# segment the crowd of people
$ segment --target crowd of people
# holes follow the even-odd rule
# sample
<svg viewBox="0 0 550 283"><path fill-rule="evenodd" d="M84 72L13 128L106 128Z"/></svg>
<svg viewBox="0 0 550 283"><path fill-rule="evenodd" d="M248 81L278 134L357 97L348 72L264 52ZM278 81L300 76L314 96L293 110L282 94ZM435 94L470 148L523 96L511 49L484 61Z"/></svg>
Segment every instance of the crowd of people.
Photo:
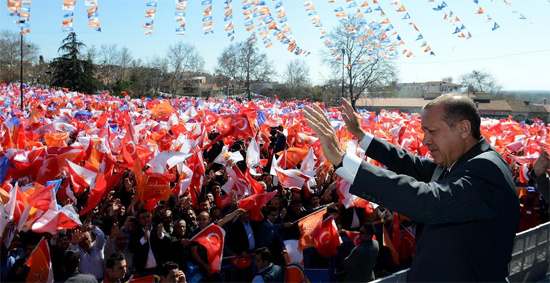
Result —
<svg viewBox="0 0 550 283"><path fill-rule="evenodd" d="M86 158L75 159L78 165L93 170L91 155L100 154L96 171L108 176L100 166L111 166L119 177L99 196L96 206L88 207L100 178L81 190L75 187L75 177L69 172L59 173L55 202L61 207L69 206L80 214L79 225L50 233L22 225L11 216L1 231L1 282L26 282L30 269L28 259L43 239L48 243L54 282L124 282L130 280L155 280L161 282L281 282L288 278L288 240L299 240L304 235L298 222L316 211L326 209L323 219L333 217L342 242L334 256L325 259L313 246L303 249L303 268L332 268L336 271L331 280L349 282L364 282L385 276L411 265L416 237L423 231L424 237L429 237L431 216L422 216L413 210L396 207L384 198L358 193L356 186L374 186L349 180L348 190L372 202L356 199L349 205L350 195L343 190L345 185L340 168L350 166L343 155L336 158L327 155L324 139L319 141L304 122L317 114L311 110L302 117L302 109L311 105L305 102L289 105L298 114L281 119L274 115L267 117L253 103L237 106L252 110L254 118L247 117L249 123L263 121L266 126L259 125L255 135L237 134L235 128L243 129L237 119L229 120L235 125L218 125L223 122L221 110L212 123L206 119L207 111L197 114L193 106L201 107L199 101L173 102L174 108L186 107L185 111L167 112L150 111L161 102L115 103L118 107L138 112L129 119L114 115L101 116L114 108L104 107L72 125L75 129L53 142L48 134L36 133L36 140L26 139L29 143L19 146L17 129L35 130L55 120L59 124L71 121L77 111L99 109L100 99L78 96L70 97L63 107L76 106L68 113L52 109L61 105L62 99L51 99L48 105L36 89L36 104L29 103L26 111L7 104L12 113L19 112L3 119L2 134L12 140L9 149L2 140L3 153L12 167L24 161L13 152L25 152L25 161L32 164L29 152L35 147L83 147L83 137L106 137L109 149L85 154ZM513 232L520 232L548 221L548 180L545 175L550 163L546 151L539 149L541 154L530 166L531 178L522 177L522 169L514 159L509 159L509 177L514 180L519 196L518 227ZM222 271L213 270L207 247L194 240L195 236L212 224L224 229ZM12 170L2 173L6 178L2 188L4 205L10 200L10 187L22 192L30 188L37 190L47 184L37 184L41 176L27 169L22 172ZM190 153L185 158L190 175L174 166L156 172L148 160L166 150ZM287 186L283 176L306 163L306 153L317 151L313 168L294 174L304 179L301 187ZM146 144L149 137L157 144L147 152L128 152L123 141L129 131L134 131L137 143ZM273 192L269 200L259 208L260 216L254 211L243 208L240 202L248 196ZM143 185L154 177L162 180L155 185L167 188L149 198L143 198ZM324 113L319 106L313 105L318 114L350 124L349 106L343 118L336 108ZM116 163L121 164L131 159L136 163L125 166L107 165L103 154L117 151ZM186 139L209 141L194 152L174 148L185 148ZM258 142L258 162L251 167L249 150L253 140ZM334 137L351 149L353 139L340 130ZM144 118L157 116L156 122L141 128L136 124ZM173 121L174 114L177 120L187 116L184 129L179 129ZM302 141L304 154L290 155L297 144ZM189 159L192 154L198 155L200 165L192 167ZM23 118L37 112L42 113L38 121ZM92 152L93 140L82 151ZM16 97L17 93L4 87L7 94ZM141 169L139 159L127 156L146 158ZM166 180L161 177L171 173L175 176ZM416 154L421 154L421 145L417 143ZM120 150L114 150L117 136ZM20 117L16 126L11 117ZM166 145L164 138L171 138L170 145ZM153 136L158 132L164 133L163 137ZM360 149L356 140L355 147L359 153ZM115 116L127 122L116 121Z"/></svg>

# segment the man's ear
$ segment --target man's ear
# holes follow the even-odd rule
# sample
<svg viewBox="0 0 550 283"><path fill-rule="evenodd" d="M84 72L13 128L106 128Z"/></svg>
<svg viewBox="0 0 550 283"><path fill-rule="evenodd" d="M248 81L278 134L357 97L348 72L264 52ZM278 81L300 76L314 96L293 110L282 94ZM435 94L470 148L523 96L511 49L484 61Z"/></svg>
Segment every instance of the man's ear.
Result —
<svg viewBox="0 0 550 283"><path fill-rule="evenodd" d="M460 121L457 125L458 128L460 132L461 138L465 139L469 137L470 136L472 132L471 128L471 124L470 121L465 119L465 120Z"/></svg>

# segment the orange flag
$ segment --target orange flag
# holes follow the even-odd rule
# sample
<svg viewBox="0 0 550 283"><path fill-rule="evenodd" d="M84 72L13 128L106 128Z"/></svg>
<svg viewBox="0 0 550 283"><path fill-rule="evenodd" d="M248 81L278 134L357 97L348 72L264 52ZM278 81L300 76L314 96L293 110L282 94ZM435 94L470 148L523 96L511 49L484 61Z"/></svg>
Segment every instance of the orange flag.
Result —
<svg viewBox="0 0 550 283"><path fill-rule="evenodd" d="M151 109L152 114L152 118L155 119L166 116L170 116L171 114L176 113L176 111L168 102L164 102L157 105Z"/></svg>
<svg viewBox="0 0 550 283"><path fill-rule="evenodd" d="M326 208L317 211L299 220L298 224L301 236L299 240L298 250L302 251L304 248L315 245L315 241L312 233L318 224L322 222L323 215L326 213Z"/></svg>
<svg viewBox="0 0 550 283"><path fill-rule="evenodd" d="M304 148L290 147L282 153L280 158L279 159L279 166L284 169L291 169L295 167L307 156L309 149L310 148Z"/></svg>
<svg viewBox="0 0 550 283"><path fill-rule="evenodd" d="M46 133L44 137L45 142L47 146L52 147L67 147L66 141L69 137L68 133Z"/></svg>
<svg viewBox="0 0 550 283"><path fill-rule="evenodd" d="M30 268L27 279L27 282L53 282L53 271L50 257L50 253L48 245L44 237L43 237L32 253L27 260L25 264Z"/></svg>

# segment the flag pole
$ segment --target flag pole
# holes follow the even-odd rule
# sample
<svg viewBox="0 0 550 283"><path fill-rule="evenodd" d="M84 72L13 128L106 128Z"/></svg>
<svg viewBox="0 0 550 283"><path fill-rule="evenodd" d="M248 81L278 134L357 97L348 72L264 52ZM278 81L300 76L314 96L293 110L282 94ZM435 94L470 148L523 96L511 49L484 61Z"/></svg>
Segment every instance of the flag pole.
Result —
<svg viewBox="0 0 550 283"><path fill-rule="evenodd" d="M305 216L304 216L297 220L293 222L290 223L293 225L297 223L307 217L312 215L316 213L318 213L324 209L325 211L326 209L329 205L334 204L334 201L333 203L326 205L321 209L319 209ZM325 212L326 214L326 211Z"/></svg>

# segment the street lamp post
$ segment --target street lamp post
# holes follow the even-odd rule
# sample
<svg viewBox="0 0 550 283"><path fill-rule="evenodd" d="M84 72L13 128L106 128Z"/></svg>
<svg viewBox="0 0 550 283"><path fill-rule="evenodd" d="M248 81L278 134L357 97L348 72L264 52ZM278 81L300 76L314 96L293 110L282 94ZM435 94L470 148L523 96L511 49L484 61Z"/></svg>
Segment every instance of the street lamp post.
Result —
<svg viewBox="0 0 550 283"><path fill-rule="evenodd" d="M344 98L345 86L345 54L345 50L343 47L341 51L342 53L342 83L341 98Z"/></svg>
<svg viewBox="0 0 550 283"><path fill-rule="evenodd" d="M23 104L24 102L23 99L23 28L22 24L26 21L20 19L19 23L21 24L21 28L20 37L21 35L20 44L20 92L21 106L21 110L25 109Z"/></svg>

